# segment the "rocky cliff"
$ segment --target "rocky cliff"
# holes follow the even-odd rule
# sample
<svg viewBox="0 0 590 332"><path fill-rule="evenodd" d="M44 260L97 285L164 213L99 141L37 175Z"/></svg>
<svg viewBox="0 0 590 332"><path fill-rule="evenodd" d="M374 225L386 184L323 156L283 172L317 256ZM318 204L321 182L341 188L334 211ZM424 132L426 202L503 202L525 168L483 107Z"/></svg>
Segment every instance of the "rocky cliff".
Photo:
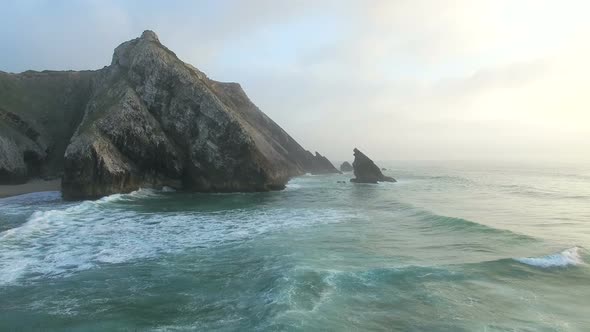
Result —
<svg viewBox="0 0 590 332"><path fill-rule="evenodd" d="M124 43L115 49L111 65L100 70L87 72L54 72L11 74L2 73L0 81L3 85L0 96L0 182L18 182L40 174L53 175L63 171L62 190L64 197L72 199L91 198L148 187L168 186L179 189L208 192L259 191L282 189L290 177L305 173L338 172L329 161L318 153L312 155L252 103L238 84L215 82L195 68L183 62L171 51L161 44L155 33L146 30L141 37ZM19 91L16 99L4 90L4 84Z"/></svg>

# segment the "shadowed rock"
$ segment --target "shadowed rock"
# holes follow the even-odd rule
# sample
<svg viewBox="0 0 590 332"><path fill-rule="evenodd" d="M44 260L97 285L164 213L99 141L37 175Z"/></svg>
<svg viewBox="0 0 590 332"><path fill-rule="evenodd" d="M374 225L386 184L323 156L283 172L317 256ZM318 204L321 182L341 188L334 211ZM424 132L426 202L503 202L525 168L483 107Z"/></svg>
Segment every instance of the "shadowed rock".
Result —
<svg viewBox="0 0 590 332"><path fill-rule="evenodd" d="M353 166L347 161L346 161L341 164L340 169L343 172L349 172L353 171Z"/></svg>
<svg viewBox="0 0 590 332"><path fill-rule="evenodd" d="M40 72L28 71L18 74L0 72L0 184L12 184L23 183L33 177L55 177L61 175L63 168L63 156L70 139L82 118L84 108L89 96L92 72L64 72L46 71Z"/></svg>
<svg viewBox="0 0 590 332"><path fill-rule="evenodd" d="M397 182L394 178L383 175L381 171L377 165L369 158L359 150L355 148L354 151L354 156L355 158L353 164L355 178L351 179L350 182L361 183L366 183L389 182Z"/></svg>

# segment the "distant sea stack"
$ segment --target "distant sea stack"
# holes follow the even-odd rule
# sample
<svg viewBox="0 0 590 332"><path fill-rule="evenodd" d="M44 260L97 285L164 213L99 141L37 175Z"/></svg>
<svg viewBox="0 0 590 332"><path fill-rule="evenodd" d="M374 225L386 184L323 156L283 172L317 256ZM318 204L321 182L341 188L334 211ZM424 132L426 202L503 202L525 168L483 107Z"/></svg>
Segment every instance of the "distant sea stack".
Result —
<svg viewBox="0 0 590 332"><path fill-rule="evenodd" d="M353 166L355 178L351 179L350 182L361 183L367 183L390 182L397 182L394 178L383 175L381 171L377 165L369 158L359 150L355 148L353 151L355 159L352 165Z"/></svg>
<svg viewBox="0 0 590 332"><path fill-rule="evenodd" d="M340 169L343 172L349 172L353 171L353 166L347 161L346 161L341 164Z"/></svg>
<svg viewBox="0 0 590 332"><path fill-rule="evenodd" d="M96 198L115 193L129 192L142 187L160 188L164 186L191 191L208 192L260 191L283 189L290 177L310 172L315 174L340 172L320 153L313 155L302 147L279 126L255 106L237 83L223 83L209 79L204 73L180 60L174 53L162 45L154 32L146 30L141 37L125 42L115 49L111 65L97 71L67 72L25 72L20 74L0 73L0 184L25 182L32 177L62 175L62 192L65 199Z"/></svg>

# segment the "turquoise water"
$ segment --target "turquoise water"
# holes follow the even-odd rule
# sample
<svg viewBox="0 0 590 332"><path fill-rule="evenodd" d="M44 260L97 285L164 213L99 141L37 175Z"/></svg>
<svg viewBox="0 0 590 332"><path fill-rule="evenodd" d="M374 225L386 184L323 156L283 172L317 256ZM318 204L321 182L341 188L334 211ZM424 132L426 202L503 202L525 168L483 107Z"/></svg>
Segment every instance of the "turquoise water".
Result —
<svg viewBox="0 0 590 332"><path fill-rule="evenodd" d="M499 166L469 163L382 163L399 182L374 185L342 184L337 181L350 179L350 175L303 176L292 180L282 192L235 194L192 194L144 190L125 195L113 195L97 201L64 202L56 192L31 194L0 200L0 330L156 330L161 331L204 330L241 331L264 330L310 331L383 330L410 331L590 331L590 212L590 167L561 166L557 167Z"/></svg>

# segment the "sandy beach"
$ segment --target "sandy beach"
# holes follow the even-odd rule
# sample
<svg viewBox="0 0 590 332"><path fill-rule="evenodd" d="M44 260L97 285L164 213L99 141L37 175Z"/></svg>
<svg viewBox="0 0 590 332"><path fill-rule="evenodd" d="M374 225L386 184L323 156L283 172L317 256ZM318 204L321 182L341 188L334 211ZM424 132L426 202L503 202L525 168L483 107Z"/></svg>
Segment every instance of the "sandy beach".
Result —
<svg viewBox="0 0 590 332"><path fill-rule="evenodd" d="M32 180L24 184L16 185L0 185L0 198L2 198L19 195L36 192L51 191L60 191L60 179L55 180L46 181L44 180Z"/></svg>

